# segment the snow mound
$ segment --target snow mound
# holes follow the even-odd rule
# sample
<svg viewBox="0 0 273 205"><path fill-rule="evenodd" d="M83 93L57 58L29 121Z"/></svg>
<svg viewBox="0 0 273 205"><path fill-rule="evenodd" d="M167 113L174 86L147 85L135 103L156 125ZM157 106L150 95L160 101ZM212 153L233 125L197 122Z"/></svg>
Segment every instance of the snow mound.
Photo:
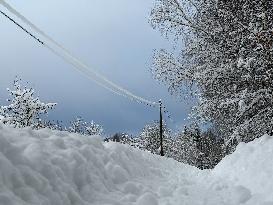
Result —
<svg viewBox="0 0 273 205"><path fill-rule="evenodd" d="M240 143L234 153L224 158L216 167L212 172L212 177L224 181L229 184L233 184L240 187L240 189L235 191L238 193L244 192L243 196L247 196L252 198L249 203L255 204L255 200L258 200L256 205L260 199L266 200L265 204L273 204L273 159L272 161L273 153L273 137L264 134L264 136L246 144L247 143Z"/></svg>
<svg viewBox="0 0 273 205"><path fill-rule="evenodd" d="M163 176L166 171L164 167L175 170L183 168L197 170L187 166L182 166L178 163L172 160L167 160L161 164L162 158L132 148L127 146L114 143L103 143L99 136L82 136L65 132L54 131L46 129L35 131L29 128L21 129L16 129L4 126L0 124L0 205L24 205L28 204L39 205L84 205L95 204L99 205L126 204L126 205L135 204L148 205L159 204L157 191L158 179ZM142 182L147 180L149 183Z"/></svg>
<svg viewBox="0 0 273 205"><path fill-rule="evenodd" d="M66 132L59 132L46 129L35 131L27 128L23 129L16 129L0 125L0 205L177 205L181 204L190 205L237 205L241 204L252 205L273 205L273 178L273 166L271 159L273 155L273 137L265 136L248 144L241 144L233 155L228 156L213 170L202 171L190 166L179 163L173 160L151 154L128 146L115 143L104 143L99 136L83 136Z"/></svg>

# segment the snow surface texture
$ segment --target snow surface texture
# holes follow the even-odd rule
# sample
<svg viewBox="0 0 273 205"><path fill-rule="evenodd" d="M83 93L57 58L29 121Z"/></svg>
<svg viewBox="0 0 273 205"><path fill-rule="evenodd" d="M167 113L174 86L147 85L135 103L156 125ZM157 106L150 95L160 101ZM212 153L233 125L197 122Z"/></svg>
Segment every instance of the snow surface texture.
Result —
<svg viewBox="0 0 273 205"><path fill-rule="evenodd" d="M181 205L236 205L240 204L257 205L273 205L273 164L272 160L273 152L273 138L265 136L248 144L241 144L234 154L227 157L213 170L201 171L193 167L179 163L171 159L164 158L117 143L103 143L98 136L87 137L65 132L61 132L44 129L36 132L30 129L16 129L7 127L0 124L0 205L24 205L28 204L35 205Z"/></svg>

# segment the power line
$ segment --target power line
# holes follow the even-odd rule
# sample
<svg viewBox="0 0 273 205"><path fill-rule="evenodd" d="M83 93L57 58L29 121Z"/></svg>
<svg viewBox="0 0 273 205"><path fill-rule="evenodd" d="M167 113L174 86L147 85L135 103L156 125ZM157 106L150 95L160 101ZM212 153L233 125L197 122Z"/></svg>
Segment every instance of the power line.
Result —
<svg viewBox="0 0 273 205"><path fill-rule="evenodd" d="M40 43L44 45L44 42L42 41L38 38L32 34L18 23L13 19L7 15L7 14L0 10L0 13L10 20L11 21L25 32L33 38Z"/></svg>
<svg viewBox="0 0 273 205"><path fill-rule="evenodd" d="M64 57L66 56L64 56L57 52L49 46L44 42L42 41L18 23L12 18L10 17L4 12L0 10L0 13L10 20L12 22L26 33L32 37L34 39L44 46L46 47L52 52L56 55L62 58L63 60L68 61L70 60ZM112 92L118 94L116 95L120 95L121 94L112 89L106 86L93 78L91 79L96 82L99 85ZM73 64L73 62L68 62L71 64ZM75 64L74 66L76 66Z"/></svg>
<svg viewBox="0 0 273 205"><path fill-rule="evenodd" d="M46 34L40 29L31 22L3 0L0 0L0 3L16 16L38 33L60 50L58 51L38 38L31 34L28 30L23 27L13 19L3 12L1 12L2 14L32 37L37 41L46 47L52 52L57 55L70 64L79 71L94 81L101 86L105 88L113 93L127 98L134 101L148 105L153 106L159 106L159 103L154 102L141 97L134 94L111 81L90 67L74 56L65 48L59 43L54 40Z"/></svg>
<svg viewBox="0 0 273 205"><path fill-rule="evenodd" d="M160 115L160 121L161 151L161 155L164 156L163 147L163 121L162 110L172 122L174 122L171 117L165 106L163 107L161 100L157 103L146 99L139 96L135 95L126 89L123 88L113 82L109 80L104 76L100 74L75 57L65 48L60 44L47 35L41 30L36 26L8 4L4 0L0 0L0 4L1 4L5 7L12 13L20 19L38 33L58 48L59 48L59 51L53 47L41 40L26 29L5 13L0 10L0 13L3 15L39 43L44 46L48 49L53 53L61 58L65 61L73 66L77 70L102 87L119 96L121 96L140 103L145 104L152 107L159 107Z"/></svg>

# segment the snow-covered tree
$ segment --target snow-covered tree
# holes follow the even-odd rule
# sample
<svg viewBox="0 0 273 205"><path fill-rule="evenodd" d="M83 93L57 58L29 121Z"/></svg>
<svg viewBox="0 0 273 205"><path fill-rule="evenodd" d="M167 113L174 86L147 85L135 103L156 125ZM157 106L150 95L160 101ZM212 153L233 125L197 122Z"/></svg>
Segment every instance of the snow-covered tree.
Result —
<svg viewBox="0 0 273 205"><path fill-rule="evenodd" d="M81 117L77 117L72 121L70 123L69 129L68 127L69 132L81 134L84 134L85 130L84 129L84 125L85 123Z"/></svg>
<svg viewBox="0 0 273 205"><path fill-rule="evenodd" d="M143 149L150 151L151 153L158 154L160 153L160 131L159 122L157 121L154 122L146 125L145 126L140 134L139 139L141 145L139 146ZM166 124L166 123L163 122L163 148L166 156L166 150L168 154L168 152L166 149L167 143L170 133L170 131Z"/></svg>
<svg viewBox="0 0 273 205"><path fill-rule="evenodd" d="M116 142L128 145L139 149L146 150L144 146L145 142L143 138L133 136L126 133L115 133L114 135L105 139L106 142Z"/></svg>
<svg viewBox="0 0 273 205"><path fill-rule="evenodd" d="M273 20L273 2L268 0L244 0L240 1L234 0L227 1L223 0L157 0L154 8L151 13L151 25L165 34L175 34L183 45L177 46L180 54L176 55L161 49L155 53L155 59L152 71L157 79L166 83L172 92L180 92L184 85L194 85L193 88L198 88L192 93L198 93L199 103L194 110L195 116L199 119L211 122L219 129L226 142L231 142L230 136L234 136L237 140L247 142L260 135L271 130L273 126L273 90L272 86L273 80Z"/></svg>
<svg viewBox="0 0 273 205"><path fill-rule="evenodd" d="M102 135L103 131L103 127L101 125L97 124L93 121L89 122L91 123L86 123L84 124L85 130L87 135Z"/></svg>
<svg viewBox="0 0 273 205"><path fill-rule="evenodd" d="M183 131L176 134L174 138L172 138L172 143L169 147L170 151L170 157L176 160L190 165L195 166L201 169L210 169L215 167L219 163L223 156L222 153L222 146L223 144L220 138L219 140L210 129L204 132L201 132L201 129L194 123L188 126L185 126Z"/></svg>
<svg viewBox="0 0 273 205"><path fill-rule="evenodd" d="M76 117L72 122L71 120L70 125L68 129L69 132L77 133L83 135L102 135L103 131L103 129L101 125L97 124L93 121L89 122L85 122L82 117Z"/></svg>
<svg viewBox="0 0 273 205"><path fill-rule="evenodd" d="M201 136L198 147L197 147L201 154L199 157L199 163L198 167L202 169L210 169L215 167L222 159L224 155L223 156L223 152L224 144L222 139L218 138L212 130L213 129L209 129L207 130L201 134Z"/></svg>
<svg viewBox="0 0 273 205"><path fill-rule="evenodd" d="M34 88L21 87L20 82L17 78L13 83L14 90L7 89L11 98L7 101L11 103L9 105L0 107L0 115L2 115L2 122L21 128L30 126L34 128L38 128L41 127L42 120L41 117L42 114L47 114L49 110L52 110L56 105L56 103L44 103L39 100L39 98L34 96Z"/></svg>
<svg viewBox="0 0 273 205"><path fill-rule="evenodd" d="M0 107L0 122L3 123L4 121L4 114L2 109Z"/></svg>
<svg viewBox="0 0 273 205"><path fill-rule="evenodd" d="M58 121L51 120L43 122L43 124L42 124L44 128L48 128L54 130L63 131L67 131L67 128L63 125L61 121L57 120Z"/></svg>
<svg viewBox="0 0 273 205"><path fill-rule="evenodd" d="M198 166L199 161L199 157L201 153L202 152L198 149L197 140L200 136L199 130L196 130L193 126L189 126L184 128L183 132L176 134L175 138L173 140L173 146L171 146L171 157L178 161L194 166Z"/></svg>

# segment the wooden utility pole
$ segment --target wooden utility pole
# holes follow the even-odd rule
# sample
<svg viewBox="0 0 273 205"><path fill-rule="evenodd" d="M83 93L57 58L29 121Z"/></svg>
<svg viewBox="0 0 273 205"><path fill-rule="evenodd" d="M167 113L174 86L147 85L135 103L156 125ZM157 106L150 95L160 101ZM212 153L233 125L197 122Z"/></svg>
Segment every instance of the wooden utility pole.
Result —
<svg viewBox="0 0 273 205"><path fill-rule="evenodd" d="M159 100L160 108L160 155L163 156L164 156L163 145L163 124L162 109L162 102L163 101Z"/></svg>

